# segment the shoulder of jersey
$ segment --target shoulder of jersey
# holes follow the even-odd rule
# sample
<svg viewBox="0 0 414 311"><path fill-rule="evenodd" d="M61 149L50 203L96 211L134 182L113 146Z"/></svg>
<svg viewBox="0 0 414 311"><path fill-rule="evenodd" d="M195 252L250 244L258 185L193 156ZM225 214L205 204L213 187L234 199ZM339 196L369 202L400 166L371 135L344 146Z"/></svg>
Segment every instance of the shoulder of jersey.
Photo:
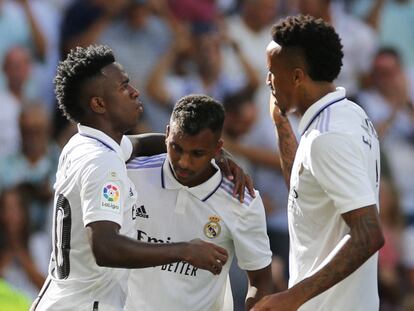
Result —
<svg viewBox="0 0 414 311"><path fill-rule="evenodd" d="M324 110L320 115L315 122L315 128L322 134L331 132L347 130L359 125L360 120L366 115L364 111L360 106L349 100L345 100L337 105L333 105Z"/></svg>
<svg viewBox="0 0 414 311"><path fill-rule="evenodd" d="M130 170L148 169L153 168L161 168L166 158L166 154L159 154L159 155L140 157L138 157L134 158L127 163L127 169Z"/></svg>
<svg viewBox="0 0 414 311"><path fill-rule="evenodd" d="M119 159L119 158L109 147L98 141L88 137L84 137L80 135L74 135L64 147L61 154L70 155L75 158L77 157L81 158L83 162L94 161L98 158L104 161L111 161Z"/></svg>
<svg viewBox="0 0 414 311"><path fill-rule="evenodd" d="M240 203L237 198L233 197L233 189L234 185L232 181L231 181L225 177L223 177L222 181L218 189L220 194L224 196L227 199L229 199L234 203L241 206L248 207L249 207L254 199L249 193L246 189L244 195L244 202Z"/></svg>

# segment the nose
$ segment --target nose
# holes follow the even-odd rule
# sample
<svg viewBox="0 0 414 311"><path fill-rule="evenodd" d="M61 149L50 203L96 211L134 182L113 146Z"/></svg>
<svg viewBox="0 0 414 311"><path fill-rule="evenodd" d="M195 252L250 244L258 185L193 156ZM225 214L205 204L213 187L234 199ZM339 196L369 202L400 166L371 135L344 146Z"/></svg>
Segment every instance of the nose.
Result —
<svg viewBox="0 0 414 311"><path fill-rule="evenodd" d="M129 85L129 93L132 98L136 98L139 97L140 93L136 88L131 85Z"/></svg>
<svg viewBox="0 0 414 311"><path fill-rule="evenodd" d="M189 167L190 163L190 158L188 154L183 153L180 157L178 163L179 167L183 169L187 169Z"/></svg>

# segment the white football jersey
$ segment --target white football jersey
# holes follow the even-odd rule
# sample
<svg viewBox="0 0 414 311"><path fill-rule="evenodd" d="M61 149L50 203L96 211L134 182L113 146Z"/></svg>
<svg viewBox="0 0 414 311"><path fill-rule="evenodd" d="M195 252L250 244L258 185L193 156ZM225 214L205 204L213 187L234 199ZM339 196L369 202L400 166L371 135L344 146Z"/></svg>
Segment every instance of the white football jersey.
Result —
<svg viewBox="0 0 414 311"><path fill-rule="evenodd" d="M130 235L133 225L131 214L132 206L136 201L136 192L134 186L127 176L125 162L130 157L132 150L132 145L128 138L124 137L120 146L108 136L102 132L86 126L78 125L78 134L74 135L63 149L60 157L55 186L55 191L53 229L53 249L49 269L49 277L39 295L35 310L122 310L126 296L126 284L129 271L124 269L101 267L96 264L86 233L86 224L98 221L110 221L119 224L121 228L121 234Z"/></svg>
<svg viewBox="0 0 414 311"><path fill-rule="evenodd" d="M156 156L135 158L127 164L128 174L138 190L138 204L133 214L136 218L136 227L135 237L140 241L154 243L167 243L185 241L198 238L217 244L228 251L229 257L220 274L216 275L204 270L199 269L186 262L178 262L156 267L132 271L128 284L129 292L125 310L156 311L173 311L177 310L206 311L230 310L224 303L229 269L234 255L237 257L239 266L244 270L252 271L262 269L270 264L272 254L269 247L263 203L257 191L255 199L246 193L245 200L243 204L232 196L232 183L223 177L219 169L211 178L202 184L191 188L182 185L173 177L168 158L165 154Z"/></svg>
<svg viewBox="0 0 414 311"><path fill-rule="evenodd" d="M348 237L349 229L341 215L352 210L372 205L378 205L380 168L379 147L377 135L372 124L363 110L345 97L345 89L338 87L336 91L328 94L308 108L300 121L299 130L302 136L296 154L291 175L288 211L290 242L290 287L313 274L328 263ZM377 254L375 254L350 276L323 293L305 303L299 310L318 310L355 311L378 310L379 306L377 283Z"/></svg>

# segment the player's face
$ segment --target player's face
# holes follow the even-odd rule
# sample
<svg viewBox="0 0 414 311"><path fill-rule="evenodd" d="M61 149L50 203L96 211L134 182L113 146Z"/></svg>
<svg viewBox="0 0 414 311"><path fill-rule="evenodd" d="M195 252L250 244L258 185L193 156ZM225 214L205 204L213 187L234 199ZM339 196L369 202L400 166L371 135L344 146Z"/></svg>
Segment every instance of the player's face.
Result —
<svg viewBox="0 0 414 311"><path fill-rule="evenodd" d="M139 119L143 111L142 103L139 99L139 92L129 82L128 76L119 63L113 63L103 68L102 72L106 78L103 84L104 88L104 99L106 106L107 115L109 122L111 122L114 128L122 132L129 130L136 126Z"/></svg>
<svg viewBox="0 0 414 311"><path fill-rule="evenodd" d="M294 98L295 86L293 82L293 74L292 70L288 66L286 61L282 55L282 47L274 41L271 41L266 49L268 69L268 73L266 81L274 97L276 98L278 106L282 112L288 112L295 108L294 102Z"/></svg>
<svg viewBox="0 0 414 311"><path fill-rule="evenodd" d="M214 168L210 162L220 150L223 145L218 133L214 133L209 129L205 129L193 136L182 134L179 128L172 122L168 128L167 126L166 140L167 150L170 160L174 176L183 185L190 187L196 186L204 182L214 174Z"/></svg>

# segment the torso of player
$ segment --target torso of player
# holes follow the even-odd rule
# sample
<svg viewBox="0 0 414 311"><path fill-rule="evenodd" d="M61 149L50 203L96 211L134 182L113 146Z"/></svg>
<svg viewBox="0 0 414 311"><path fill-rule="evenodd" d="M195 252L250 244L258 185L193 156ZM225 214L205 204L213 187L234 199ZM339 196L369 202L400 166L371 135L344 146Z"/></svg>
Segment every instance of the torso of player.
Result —
<svg viewBox="0 0 414 311"><path fill-rule="evenodd" d="M321 268L339 243L349 230L341 215L343 211L338 205L344 205L343 201L337 202L337 194L327 192L320 182L320 176L316 176L312 170L311 157L318 154L312 149L315 141L323 135L338 137L346 136L345 141L352 145L353 150L362 161L362 165L369 179L367 183L368 191L373 193L368 204L362 204L360 207L378 203L379 169L379 146L377 136L371 122L361 108L344 98L343 94L336 92L329 101L325 101L325 106L336 99L340 100L326 108L322 104L313 114L314 118L308 116L306 126L302 125L302 130L306 128L302 135L292 169L288 208L289 228L291 243L290 268L290 276L289 285L291 286L314 273ZM329 310L332 306L328 295L338 296L338 292L334 293L336 286L316 298L299 310ZM370 259L361 270L362 274L354 276L343 281L341 286L349 286L343 283L352 282L357 285L361 276L371 285L371 277L375 284L376 267L375 262ZM338 183L338 189L348 188L342 184L347 182L343 180L335 180L336 174L327 175L323 173L324 178L330 177L323 182L333 184ZM326 171L337 172L336 163ZM355 205L359 198L361 192L355 191ZM353 204L354 197L349 196L349 206ZM375 297L376 288L371 293ZM368 274L372 274L369 278L364 278ZM350 186L350 193L354 189ZM364 309L364 302L360 305ZM372 295L367 293L366 297ZM343 167L340 171L344 171Z"/></svg>
<svg viewBox="0 0 414 311"><path fill-rule="evenodd" d="M137 208L131 212L136 220L137 229L134 236L138 241L153 243L167 243L185 241L198 238L211 242L226 248L229 253L229 258L220 275L216 276L207 271L196 268L186 262L180 262L132 272L130 277L129 286L130 296L127 301L127 310L223 310L223 301L227 276L234 253L234 247L232 237L233 226L237 223L237 212L240 208L236 200L233 205L228 203L232 199L230 193L231 186L229 181L221 182L221 172L216 178L212 187L211 197L204 201L200 200L204 195L196 197L184 187L180 189L168 189L168 185L160 190L161 176L160 171L167 160L161 156L154 168L146 169L128 170L128 174L135 184L138 192L138 201Z"/></svg>
<svg viewBox="0 0 414 311"><path fill-rule="evenodd" d="M99 300L99 292L104 292L107 288L121 287L126 294L125 282L129 272L125 269L101 267L97 265L88 242L85 225L94 221L114 221L121 226L121 234L132 235L133 221L130 216L133 205L136 201L136 192L134 186L127 176L125 164L118 154L104 143L91 137L87 137L76 134L68 143L63 150L60 158L55 186L53 250L49 269L49 273L54 283L58 285L62 293L69 296L75 294L80 304L84 297ZM112 292L119 292L114 288ZM94 297L95 293L98 298Z"/></svg>

